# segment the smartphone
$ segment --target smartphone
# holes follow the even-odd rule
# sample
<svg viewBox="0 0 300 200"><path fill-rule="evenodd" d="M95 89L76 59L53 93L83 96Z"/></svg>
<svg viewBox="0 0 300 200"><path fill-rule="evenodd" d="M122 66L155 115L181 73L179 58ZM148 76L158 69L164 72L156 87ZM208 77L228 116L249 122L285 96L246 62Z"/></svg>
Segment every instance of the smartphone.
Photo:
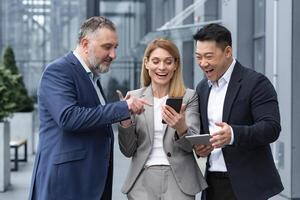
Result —
<svg viewBox="0 0 300 200"><path fill-rule="evenodd" d="M180 112L182 104L182 99L183 101L182 97L171 97L166 100L166 105L169 105L171 107L178 113ZM163 119L162 122L163 123L165 124L166 123Z"/></svg>

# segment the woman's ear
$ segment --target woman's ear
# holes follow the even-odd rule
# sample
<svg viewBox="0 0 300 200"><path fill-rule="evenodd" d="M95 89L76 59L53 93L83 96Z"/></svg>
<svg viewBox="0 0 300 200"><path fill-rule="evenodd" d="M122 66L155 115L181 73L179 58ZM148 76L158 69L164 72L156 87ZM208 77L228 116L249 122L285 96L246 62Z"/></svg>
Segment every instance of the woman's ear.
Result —
<svg viewBox="0 0 300 200"><path fill-rule="evenodd" d="M149 69L149 65L148 67L149 63L148 60L145 56L144 60L145 68L148 69Z"/></svg>

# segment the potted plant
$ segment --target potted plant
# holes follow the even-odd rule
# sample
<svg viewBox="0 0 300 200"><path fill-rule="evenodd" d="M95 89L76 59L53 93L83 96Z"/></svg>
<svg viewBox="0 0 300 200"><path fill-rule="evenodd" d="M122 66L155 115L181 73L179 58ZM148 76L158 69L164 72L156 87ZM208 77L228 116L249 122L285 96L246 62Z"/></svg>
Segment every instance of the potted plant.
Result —
<svg viewBox="0 0 300 200"><path fill-rule="evenodd" d="M4 51L3 60L3 64L6 69L10 70L12 74L19 77L16 86L11 90L14 90L14 97L15 95L14 101L15 105L14 112L10 120L10 124L11 140L27 139L28 144L27 146L29 155L30 154L34 153L34 132L33 127L34 118L33 114L34 108L34 103L33 98L29 97L27 90L24 83L22 75L19 72L18 68L16 64L15 57L13 50L9 45ZM22 149L20 149L20 154L24 153Z"/></svg>
<svg viewBox="0 0 300 200"><path fill-rule="evenodd" d="M14 110L17 104L14 102L15 96L15 92L11 89L18 85L18 81L20 77L11 73L11 71L7 69L0 63L0 192L4 192L10 183L10 149L9 145L10 137L10 128L9 123L6 119Z"/></svg>
<svg viewBox="0 0 300 200"><path fill-rule="evenodd" d="M13 50L9 45L5 50L3 57L3 63L4 67L10 70L12 74L17 75L19 76L18 81L17 87L15 88L14 89L16 93L14 102L16 103L15 112L32 112L34 109L34 105L33 98L29 97L28 94L27 90L24 83L22 75L20 74L16 64L15 57Z"/></svg>

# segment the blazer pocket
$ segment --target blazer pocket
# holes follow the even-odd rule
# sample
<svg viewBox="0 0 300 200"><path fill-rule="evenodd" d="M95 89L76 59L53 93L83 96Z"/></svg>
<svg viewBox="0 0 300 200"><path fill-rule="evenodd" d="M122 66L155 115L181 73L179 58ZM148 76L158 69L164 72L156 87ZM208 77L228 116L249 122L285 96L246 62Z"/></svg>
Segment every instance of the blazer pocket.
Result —
<svg viewBox="0 0 300 200"><path fill-rule="evenodd" d="M72 151L58 154L54 156L53 164L55 164L56 165L65 163L75 161L82 160L86 158L86 150L74 150L76 151Z"/></svg>

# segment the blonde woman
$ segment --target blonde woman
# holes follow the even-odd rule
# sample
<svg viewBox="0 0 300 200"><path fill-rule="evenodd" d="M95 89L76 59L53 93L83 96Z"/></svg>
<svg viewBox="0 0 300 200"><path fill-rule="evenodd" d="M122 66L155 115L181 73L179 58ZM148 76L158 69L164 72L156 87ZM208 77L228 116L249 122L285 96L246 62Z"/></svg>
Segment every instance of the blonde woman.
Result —
<svg viewBox="0 0 300 200"><path fill-rule="evenodd" d="M146 106L143 114L134 116L129 120L122 121L118 127L119 133L118 137L121 152L127 157L131 157L131 164L128 175L122 190L130 200L142 200L140 199L155 200L162 199L167 200L171 199L190 200L195 199L195 195L204 189L207 185L197 165L193 155L192 145L183 137L187 135L199 134L200 125L198 107L198 100L195 91L190 89L186 89L182 79L182 73L180 57L178 49L174 43L166 39L156 39L149 44L145 51L143 60L141 76L142 88L127 93L136 97L145 99L154 106ZM179 113L170 107L165 105L167 97L183 97L183 105ZM163 119L167 124L162 124Z"/></svg>

